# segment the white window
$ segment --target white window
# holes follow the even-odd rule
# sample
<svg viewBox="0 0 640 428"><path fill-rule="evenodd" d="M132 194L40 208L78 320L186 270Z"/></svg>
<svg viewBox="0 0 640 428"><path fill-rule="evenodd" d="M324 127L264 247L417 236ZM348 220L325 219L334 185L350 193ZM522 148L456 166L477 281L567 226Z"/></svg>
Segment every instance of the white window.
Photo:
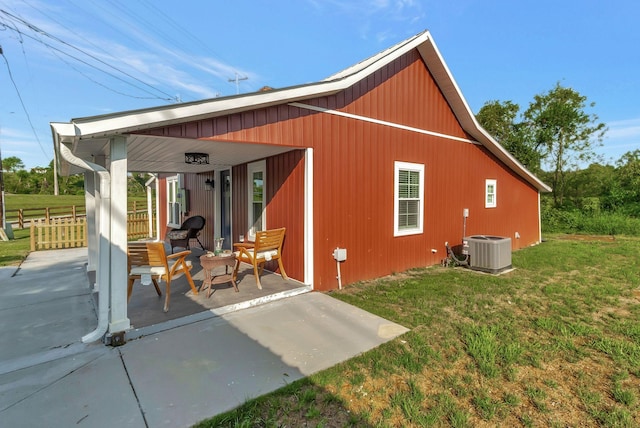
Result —
<svg viewBox="0 0 640 428"><path fill-rule="evenodd" d="M395 162L395 166L394 217L394 236L401 236L405 235L418 234L423 232L424 215L424 165L404 162Z"/></svg>
<svg viewBox="0 0 640 428"><path fill-rule="evenodd" d="M495 208L497 205L496 192L497 184L497 180L493 179L487 179L485 182L485 208Z"/></svg>
<svg viewBox="0 0 640 428"><path fill-rule="evenodd" d="M166 178L167 194L167 220L168 226L176 228L181 226L180 218L181 208L179 192L180 191L179 182L180 182L178 176L175 176Z"/></svg>
<svg viewBox="0 0 640 428"><path fill-rule="evenodd" d="M248 165L248 219L249 223L248 238L254 241L256 232L261 231L266 229L266 202L265 198L266 180L266 161L261 161Z"/></svg>

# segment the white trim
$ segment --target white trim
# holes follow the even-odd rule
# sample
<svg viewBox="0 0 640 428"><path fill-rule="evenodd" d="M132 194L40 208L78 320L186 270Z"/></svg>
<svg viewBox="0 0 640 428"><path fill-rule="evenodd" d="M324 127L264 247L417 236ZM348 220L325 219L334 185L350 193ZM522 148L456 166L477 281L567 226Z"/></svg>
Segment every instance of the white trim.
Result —
<svg viewBox="0 0 640 428"><path fill-rule="evenodd" d="M416 47L425 62L427 68L434 78L438 87L445 97L462 128L517 174L540 191L550 192L551 188L545 184L541 180L528 170L484 129L480 125L467 102L433 39L429 33L429 38L423 42L418 43Z"/></svg>
<svg viewBox="0 0 640 428"><path fill-rule="evenodd" d="M497 180L495 179L486 179L485 182L485 190L484 194L485 204L485 208L496 208L497 206ZM493 201L491 202L488 201L489 191L489 186L493 186Z"/></svg>
<svg viewBox="0 0 640 428"><path fill-rule="evenodd" d="M320 82L276 90L233 96L138 110L121 112L85 118L73 119L68 123L58 123L54 122L50 124L56 146L63 142L77 145L81 139L102 138L115 134L125 134L140 130L168 126L172 124L232 114L249 110L253 110L331 95L350 87L413 49L417 49L425 64L464 130L526 181L541 191L552 191L549 187L532 174L498 143L479 125L461 92L429 32L425 31L399 43ZM61 166L61 173L69 173L69 166L65 164Z"/></svg>
<svg viewBox="0 0 640 428"><path fill-rule="evenodd" d="M314 182L313 155L314 153L312 148L307 148L305 154L305 173L304 178L305 182L304 201L304 284L310 284L313 288L314 278L314 223L313 210L314 206L313 202L314 194L313 190Z"/></svg>
<svg viewBox="0 0 640 428"><path fill-rule="evenodd" d="M213 176L214 183L214 188L210 190L214 203L213 213L214 217L213 232L213 238L222 237L222 231L221 220L222 216L221 209L221 200L222 188L223 184L220 177L220 171L214 171ZM234 240L232 235L230 238L233 244ZM231 244L232 250L233 246Z"/></svg>
<svg viewBox="0 0 640 428"><path fill-rule="evenodd" d="M267 197L266 193L267 185L267 181L266 160L263 160L251 163L247 165L247 210L248 208L247 217L248 223L247 238L251 241L255 240L255 231L253 227L253 218L252 220L253 212L252 208L253 202L253 192L252 188L253 178L253 173L261 171L263 174L263 198L262 215L261 213L262 222L261 226L262 230L266 230L266 213Z"/></svg>
<svg viewBox="0 0 640 428"><path fill-rule="evenodd" d="M542 224L541 215L541 201L540 192L538 192L538 234L539 236L538 243L541 243L542 241L542 235L541 222Z"/></svg>
<svg viewBox="0 0 640 428"><path fill-rule="evenodd" d="M180 175L179 174L175 175L166 177L165 184L167 198L166 202L167 226L173 228L178 228L181 226L180 219L182 210L182 206L180 204L180 199L178 196L180 189ZM177 203L179 208L178 213L177 222L171 222L172 215L171 214L171 203ZM175 184L175 188L173 192L169 191L170 186L174 186ZM170 201L170 196L173 194L174 201Z"/></svg>
<svg viewBox="0 0 640 428"><path fill-rule="evenodd" d="M422 129L391 122L380 120L368 117L320 107L295 102L288 104L291 106L334 115L372 123L409 131L452 140L462 142L480 145L478 142L464 138Z"/></svg>
<svg viewBox="0 0 640 428"><path fill-rule="evenodd" d="M411 235L422 234L424 230L424 210L425 188L424 184L425 168L424 164L395 161L394 166L394 237ZM400 229L398 220L399 212L399 172L402 170L415 171L419 173L419 183L420 189L419 204L418 227L410 229Z"/></svg>

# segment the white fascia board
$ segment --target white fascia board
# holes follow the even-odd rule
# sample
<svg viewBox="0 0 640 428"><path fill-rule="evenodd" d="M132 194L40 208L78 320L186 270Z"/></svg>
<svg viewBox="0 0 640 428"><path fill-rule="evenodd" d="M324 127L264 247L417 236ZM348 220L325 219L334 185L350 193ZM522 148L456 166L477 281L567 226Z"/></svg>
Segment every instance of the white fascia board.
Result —
<svg viewBox="0 0 640 428"><path fill-rule="evenodd" d="M368 68L384 58L389 59L384 63L387 63L408 51L415 48L425 41L430 37L430 33L427 30L421 33L386 49L362 61L347 68L324 79L323 81L331 81L341 79L358 73ZM376 69L380 68L380 64L374 68Z"/></svg>
<svg viewBox="0 0 640 428"><path fill-rule="evenodd" d="M431 36L422 43L418 49L429 70L437 81L438 86L444 95L463 128L467 132L475 139L483 145L500 160L539 191L550 192L552 189L535 176L501 145L485 130L481 127L463 95L453 76Z"/></svg>
<svg viewBox="0 0 640 428"><path fill-rule="evenodd" d="M82 138L94 138L127 133L164 126L218 116L285 103L290 101L328 95L340 90L339 85L334 82L322 82L317 84L253 94L242 96L208 100L200 102L122 112L106 115L74 119L68 123L51 123L52 128L57 132L61 140L74 140Z"/></svg>
<svg viewBox="0 0 640 428"><path fill-rule="evenodd" d="M183 122L187 120L191 121L276 105L312 98L330 95L347 88L418 46L429 38L430 33L426 32L393 50L384 52L385 54L371 62L365 62L358 67L353 68L353 73L334 80L327 80L307 85L226 98L205 100L205 101L131 111L91 117L74 119L69 123L55 123L55 128L62 140L73 140L81 138L103 137L108 135L121 134Z"/></svg>

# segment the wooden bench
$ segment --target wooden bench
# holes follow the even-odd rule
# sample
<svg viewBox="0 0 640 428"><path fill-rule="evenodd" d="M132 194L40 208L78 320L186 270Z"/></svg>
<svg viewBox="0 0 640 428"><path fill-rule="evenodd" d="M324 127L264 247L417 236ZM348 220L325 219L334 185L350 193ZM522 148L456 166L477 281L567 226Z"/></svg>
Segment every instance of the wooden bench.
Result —
<svg viewBox="0 0 640 428"><path fill-rule="evenodd" d="M236 250L236 258L239 262L236 265L234 275L235 278L241 261L252 265L254 272L257 288L262 289L260 279L265 263L272 260L277 261L280 272L283 279L288 279L281 260L282 245L285 236L286 228L275 229L257 232L255 242L247 243L233 243Z"/></svg>

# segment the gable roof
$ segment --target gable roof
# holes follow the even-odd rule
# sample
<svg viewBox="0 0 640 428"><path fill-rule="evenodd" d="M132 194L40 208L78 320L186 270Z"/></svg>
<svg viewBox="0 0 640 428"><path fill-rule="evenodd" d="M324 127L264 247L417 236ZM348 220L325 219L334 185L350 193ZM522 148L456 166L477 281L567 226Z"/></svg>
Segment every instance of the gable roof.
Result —
<svg viewBox="0 0 640 428"><path fill-rule="evenodd" d="M81 140L102 139L115 135L121 135L143 130L257 109L313 98L331 95L348 88L413 49L417 49L462 127L467 133L518 175L541 192L552 190L523 166L480 126L468 105L428 31L424 31L374 55L319 82L308 84L238 95L122 112L90 117L73 119L68 123L51 123L55 147L62 143L77 147Z"/></svg>

